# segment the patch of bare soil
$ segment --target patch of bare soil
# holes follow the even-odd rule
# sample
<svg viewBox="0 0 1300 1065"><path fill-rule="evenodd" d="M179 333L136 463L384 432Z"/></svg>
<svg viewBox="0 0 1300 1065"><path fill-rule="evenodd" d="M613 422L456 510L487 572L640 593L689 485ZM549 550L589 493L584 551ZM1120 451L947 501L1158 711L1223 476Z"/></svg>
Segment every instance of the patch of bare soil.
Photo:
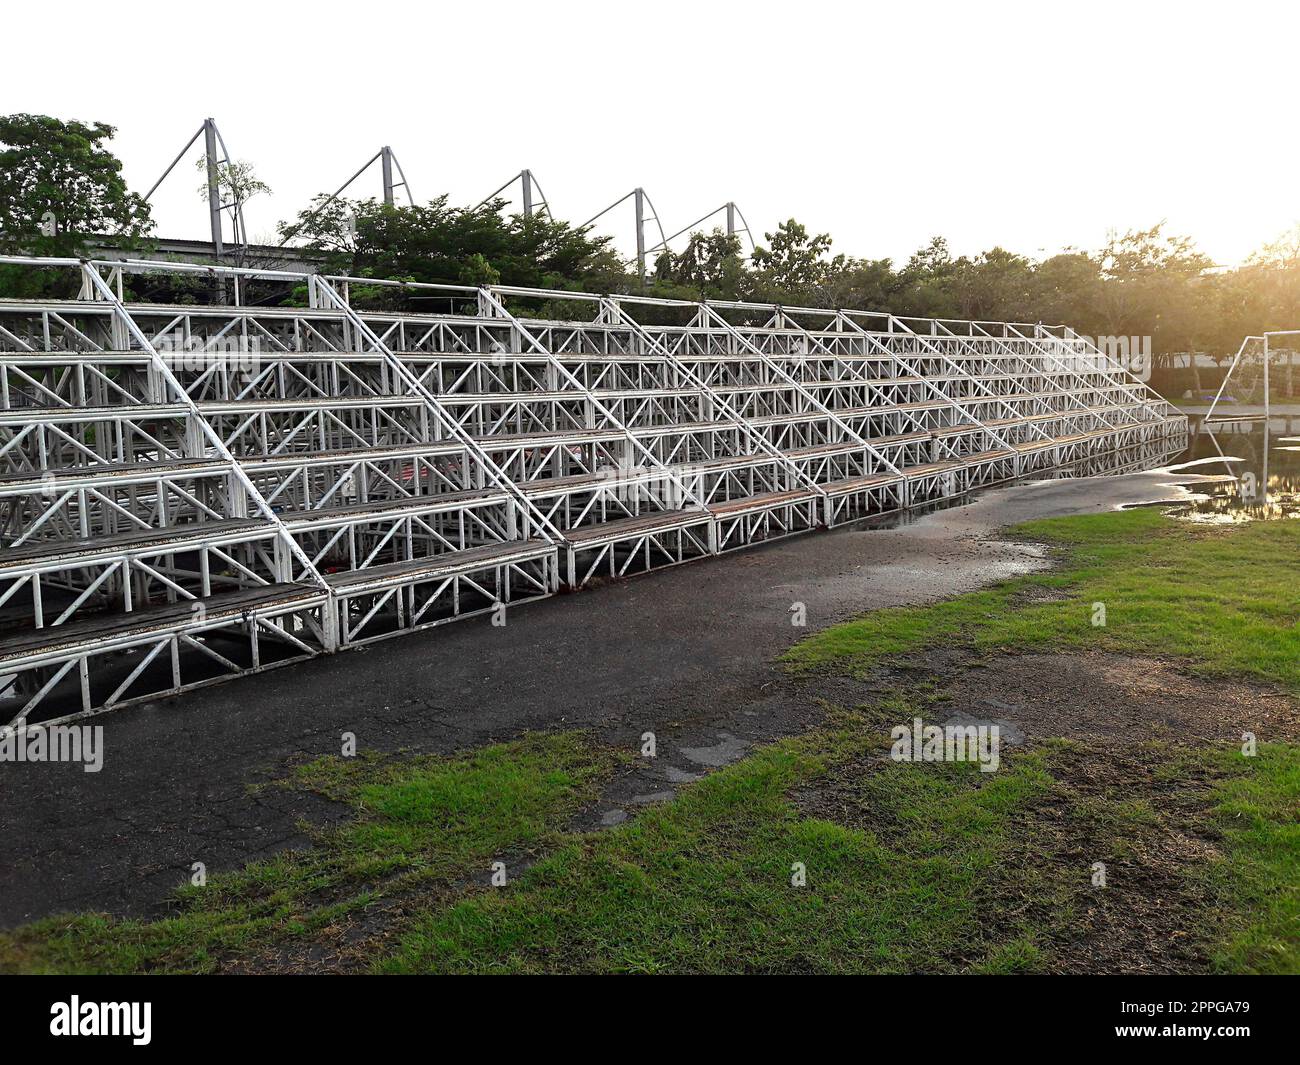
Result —
<svg viewBox="0 0 1300 1065"><path fill-rule="evenodd" d="M979 888L979 909L988 919L964 941L954 943L944 966L959 969L977 965L998 944L1029 930L1043 957L1042 968L1049 972L1091 974L1195 973L1205 971L1208 961L1206 933L1216 926L1214 902L1207 882L1195 875L1195 868L1217 857L1216 832L1207 819L1209 780L1180 778L1172 783L1157 771L1169 754L1151 746L1117 753L1116 747L1072 743L1050 751L1051 787L1018 812L1000 862ZM916 823L880 806L863 782L887 765L881 755L871 755L834 767L826 777L791 796L803 814L869 832L892 847L905 850ZM980 774L968 774L954 781L955 786L978 788L988 780ZM1104 868L1104 886L1094 883L1099 862Z"/></svg>
<svg viewBox="0 0 1300 1065"><path fill-rule="evenodd" d="M428 910L468 897L470 893L489 888L490 870L485 869L476 877L449 881L413 873L399 874L383 882L365 886L370 899L337 913L326 923L300 936L274 939L250 950L225 954L217 960L217 971L223 974L320 974L351 975L369 973L375 961L389 953L396 939ZM508 851L499 856L514 877L520 875L544 856L545 845L524 850ZM361 892L361 885L352 885L352 897Z"/></svg>
<svg viewBox="0 0 1300 1065"><path fill-rule="evenodd" d="M453 898L452 890L443 885L426 885L421 892L409 892L377 899L351 912L340 914L328 923L301 937L271 942L244 953L232 953L219 960L217 971L224 974L356 974L368 972L373 961L387 953L394 938L427 907Z"/></svg>
<svg viewBox="0 0 1300 1065"><path fill-rule="evenodd" d="M1169 761L1169 750L1152 746L1119 750L1113 745L1087 745L1079 743L1052 752L1053 788L1029 805L1009 855L993 886L996 895L1019 895L1021 919L1044 930L1039 942L1051 972L1086 974L1198 973L1208 966L1208 935L1218 924L1216 904L1207 881L1196 873L1218 856L1218 834L1208 817L1212 779L1191 769L1172 777L1159 771Z"/></svg>
<svg viewBox="0 0 1300 1065"><path fill-rule="evenodd" d="M944 706L973 717L1004 719L1014 723L1030 740L1061 737L1092 741L1120 741L1132 744L1153 740L1179 744L1240 743L1243 732L1254 732L1259 742L1300 739L1300 704L1280 690L1240 680L1213 679L1181 672L1175 664L1163 659L1095 653L1004 655L982 660L944 676Z"/></svg>

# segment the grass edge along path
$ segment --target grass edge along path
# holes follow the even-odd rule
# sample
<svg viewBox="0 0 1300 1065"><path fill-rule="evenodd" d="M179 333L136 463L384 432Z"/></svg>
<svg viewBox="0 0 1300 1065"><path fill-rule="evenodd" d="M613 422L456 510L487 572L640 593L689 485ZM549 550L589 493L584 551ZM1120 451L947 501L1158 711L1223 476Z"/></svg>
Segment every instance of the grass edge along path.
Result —
<svg viewBox="0 0 1300 1065"><path fill-rule="evenodd" d="M205 972L217 968L222 959L300 940L337 921L360 913L379 898L420 887L439 891L485 872L492 861L509 853L536 852L556 841L577 811L593 802L613 769L615 754L592 746L580 732L530 733L519 739L452 756L380 756L366 751L354 758L324 757L297 768L287 782L349 805L355 816L338 827L308 830L315 846L255 861L235 871L211 873L202 887L187 884L176 891L177 913L162 918L122 920L92 913L48 917L0 936L0 971L125 973L151 971Z"/></svg>
<svg viewBox="0 0 1300 1065"><path fill-rule="evenodd" d="M1210 675L1250 677L1300 694L1300 521L1252 522L1227 528L1187 523L1146 508L1129 511L1036 521L1013 527L1008 535L1045 542L1052 547L1059 566L928 605L882 609L810 635L781 656L785 666L796 671L832 670L861 676L889 658L911 655L940 643L960 641L977 651L1073 650L1179 657L1192 669Z"/></svg>

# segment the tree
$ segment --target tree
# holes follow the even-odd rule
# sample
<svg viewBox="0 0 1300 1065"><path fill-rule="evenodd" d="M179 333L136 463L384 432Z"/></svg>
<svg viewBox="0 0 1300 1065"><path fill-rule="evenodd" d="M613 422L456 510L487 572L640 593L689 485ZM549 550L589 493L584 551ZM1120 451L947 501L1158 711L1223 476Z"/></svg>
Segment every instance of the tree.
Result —
<svg viewBox="0 0 1300 1065"><path fill-rule="evenodd" d="M276 228L283 242L295 240L310 248L328 253L336 263L337 271L349 269L357 247L356 232L356 220L361 210L361 202L341 198L331 199L324 193L314 196L306 210L300 212L294 222L279 222ZM369 204L373 207L376 201L370 200Z"/></svg>
<svg viewBox="0 0 1300 1065"><path fill-rule="evenodd" d="M977 320L1010 320L1021 321L1032 315L1033 264L1024 257L996 247L970 260L962 259L956 264L953 274L953 290L959 317Z"/></svg>
<svg viewBox="0 0 1300 1065"><path fill-rule="evenodd" d="M226 160L217 163L215 167L218 191L223 204L236 203L243 204L259 195L268 194L272 191L268 185L258 178L251 163L241 160L236 161ZM195 161L197 170L205 176L197 190L199 197L206 201L209 193L206 156L200 156Z"/></svg>
<svg viewBox="0 0 1300 1065"><path fill-rule="evenodd" d="M1244 336L1271 330L1300 329L1300 225L1295 225L1250 257L1244 266L1221 279L1219 288L1220 302L1216 319L1225 328L1217 338L1217 348L1225 353L1231 352ZM1270 348L1284 351L1283 373L1272 378L1286 396L1294 396L1296 391L1295 350L1296 337L1272 339Z"/></svg>
<svg viewBox="0 0 1300 1065"><path fill-rule="evenodd" d="M1197 250L1190 238L1164 235L1162 221L1148 230L1126 232L1121 238L1113 233L1098 256L1103 278L1106 282L1102 310L1110 334L1130 333L1134 324L1141 321L1151 322L1161 313L1162 301L1174 296L1190 282L1201 277L1214 263Z"/></svg>
<svg viewBox="0 0 1300 1065"><path fill-rule="evenodd" d="M1099 309L1102 298L1102 278L1100 263L1086 252L1069 249L1038 263L1034 270L1031 285L1032 319L1050 325L1068 325L1087 335L1098 335Z"/></svg>
<svg viewBox="0 0 1300 1065"><path fill-rule="evenodd" d="M775 232L764 233L769 246L756 247L751 258L756 272L755 287L758 298L778 302L813 302L835 274L845 268L845 257L827 258L832 241L828 234L809 235L806 227L792 219L780 224Z"/></svg>
<svg viewBox="0 0 1300 1065"><path fill-rule="evenodd" d="M690 234L687 245L679 255L667 251L657 259L655 273L658 290L666 284L686 290L687 298L710 299L737 299L743 286L745 269L739 236L725 233L718 227L709 233L694 232Z"/></svg>
<svg viewBox="0 0 1300 1065"><path fill-rule="evenodd" d="M153 227L148 204L128 190L121 173L121 161L103 145L114 136L115 128L101 123L64 122L46 115L14 114L0 117L0 242L9 253L68 256L83 254L87 236L113 236L127 244L140 241Z"/></svg>
<svg viewBox="0 0 1300 1065"><path fill-rule="evenodd" d="M235 265L251 265L247 257L245 246L248 242L243 211L248 202L260 195L268 194L272 191L268 185L258 178L251 163L240 160L227 160L216 163L214 168L219 202L224 207L233 205ZM207 159L205 154L195 160L197 170L204 175L204 179L197 189L199 197L206 202L209 198Z"/></svg>
<svg viewBox="0 0 1300 1065"><path fill-rule="evenodd" d="M1165 235L1162 222L1147 230L1127 231L1121 238L1112 233L1099 258L1103 280L1100 318L1104 336L1150 336L1155 367L1172 368L1175 353L1190 353L1192 371L1196 374L1195 355L1208 316L1207 311L1214 303L1214 281L1205 275L1214 262L1197 250L1189 237Z"/></svg>
<svg viewBox="0 0 1300 1065"><path fill-rule="evenodd" d="M957 300L953 290L954 276L959 266L952 256L945 238L936 236L925 246L913 254L900 273L898 289L900 299L893 313L918 317L954 317L957 313Z"/></svg>
<svg viewBox="0 0 1300 1065"><path fill-rule="evenodd" d="M0 117L0 250L4 253L62 257L87 255L87 239L94 236L111 238L123 247L139 248L153 226L148 204L127 189L117 157L103 146L116 131L103 123L66 122L42 115L14 114ZM12 297L74 296L76 280L67 272L25 270L17 267L0 267L0 292Z"/></svg>
<svg viewBox="0 0 1300 1065"><path fill-rule="evenodd" d="M364 277L404 278L431 283L478 285L500 283L522 287L573 288L618 291L628 288L628 274L606 238L590 238L587 232L541 214L502 216L503 201L497 199L473 209L451 207L445 194L423 205L404 207L386 205L375 200L327 202L320 196L292 222L278 225L282 238L303 240L307 246L332 253L331 268Z"/></svg>
<svg viewBox="0 0 1300 1065"><path fill-rule="evenodd" d="M1253 255L1242 268L1234 272L1248 314L1233 333L1256 332L1300 328L1300 226L1294 226Z"/></svg>
<svg viewBox="0 0 1300 1065"><path fill-rule="evenodd" d="M825 302L827 307L888 312L893 313L900 310L900 275L893 267L892 261L888 258L875 260L846 259L842 269L833 274L824 288Z"/></svg>

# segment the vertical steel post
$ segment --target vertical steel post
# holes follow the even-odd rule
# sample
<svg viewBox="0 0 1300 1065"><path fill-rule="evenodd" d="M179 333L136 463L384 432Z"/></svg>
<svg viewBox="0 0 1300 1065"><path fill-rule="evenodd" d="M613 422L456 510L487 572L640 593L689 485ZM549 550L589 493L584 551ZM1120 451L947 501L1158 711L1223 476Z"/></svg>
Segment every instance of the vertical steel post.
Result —
<svg viewBox="0 0 1300 1065"><path fill-rule="evenodd" d="M393 167L392 148L384 145L381 150L381 160L385 206L394 206L395 202L393 178Z"/></svg>
<svg viewBox="0 0 1300 1065"><path fill-rule="evenodd" d="M1270 400L1270 372L1269 368L1270 356L1270 339L1267 332L1264 337L1263 365L1264 407L1265 422L1269 419L1271 411Z"/></svg>
<svg viewBox="0 0 1300 1065"><path fill-rule="evenodd" d="M735 235L735 215L736 207L733 201L726 204L726 233L729 237Z"/></svg>
<svg viewBox="0 0 1300 1065"><path fill-rule="evenodd" d="M531 171L525 168L520 175L522 190L523 210L525 218L531 218L533 214L533 192Z"/></svg>
<svg viewBox="0 0 1300 1065"><path fill-rule="evenodd" d="M1273 405L1269 401L1269 333L1264 333L1264 440L1261 444L1264 449L1264 467L1260 472L1262 479L1260 483L1260 492L1265 510L1269 507L1269 433L1273 425Z"/></svg>
<svg viewBox="0 0 1300 1065"><path fill-rule="evenodd" d="M214 119L209 117L204 120L204 136L209 206L211 232L215 255L218 259L223 255L221 209L216 130Z"/></svg>
<svg viewBox="0 0 1300 1065"><path fill-rule="evenodd" d="M1269 500L1269 455L1271 420L1270 379L1270 337L1265 332L1264 341L1264 428L1262 444L1263 451L1262 468L1262 482L1261 487L1263 506L1267 508Z"/></svg>
<svg viewBox="0 0 1300 1065"><path fill-rule="evenodd" d="M640 287L644 290L646 282L646 255L644 231L644 189L638 186L634 191L636 226L636 247Z"/></svg>

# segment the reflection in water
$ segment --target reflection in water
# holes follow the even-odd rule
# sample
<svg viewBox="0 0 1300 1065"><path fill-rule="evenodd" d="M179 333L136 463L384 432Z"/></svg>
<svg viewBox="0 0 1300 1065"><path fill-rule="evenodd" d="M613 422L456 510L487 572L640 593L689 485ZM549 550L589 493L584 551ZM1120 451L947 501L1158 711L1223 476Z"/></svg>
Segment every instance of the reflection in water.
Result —
<svg viewBox="0 0 1300 1065"><path fill-rule="evenodd" d="M1249 433L1235 432L1221 440L1213 433L1202 430L1195 435L1188 450L1173 467L1180 472L1194 466L1198 473L1222 475L1198 485L1196 491L1173 512L1196 522L1226 524L1248 521L1300 517L1300 447L1295 446L1297 437L1270 437L1267 425L1262 422Z"/></svg>

